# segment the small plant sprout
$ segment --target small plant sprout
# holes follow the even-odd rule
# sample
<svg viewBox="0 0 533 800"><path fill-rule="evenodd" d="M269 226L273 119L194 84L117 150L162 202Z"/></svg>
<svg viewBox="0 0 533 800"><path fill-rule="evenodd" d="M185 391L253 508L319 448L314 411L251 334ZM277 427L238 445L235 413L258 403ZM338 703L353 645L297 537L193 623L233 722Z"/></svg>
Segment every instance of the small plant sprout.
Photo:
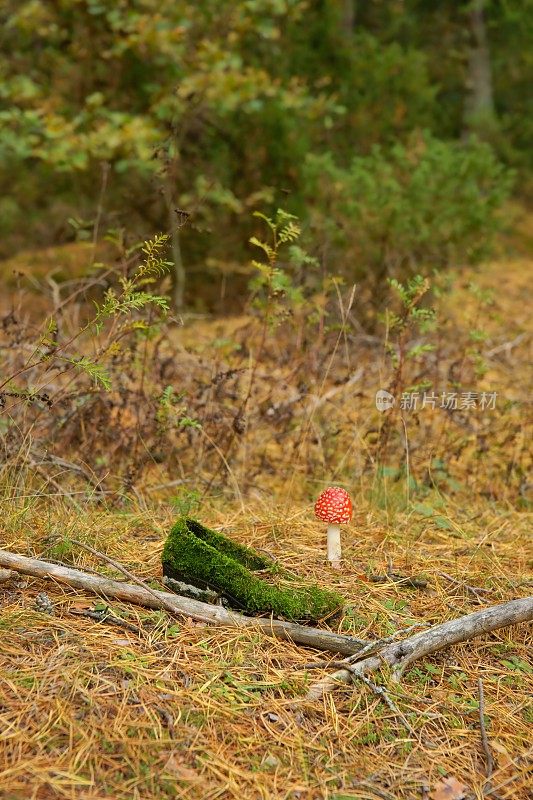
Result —
<svg viewBox="0 0 533 800"><path fill-rule="evenodd" d="M353 509L351 499L348 493L342 487L328 487L319 496L315 504L314 511L317 519L328 523L327 534L327 558L333 568L339 569L342 554L340 532L340 525L347 524L351 521Z"/></svg>

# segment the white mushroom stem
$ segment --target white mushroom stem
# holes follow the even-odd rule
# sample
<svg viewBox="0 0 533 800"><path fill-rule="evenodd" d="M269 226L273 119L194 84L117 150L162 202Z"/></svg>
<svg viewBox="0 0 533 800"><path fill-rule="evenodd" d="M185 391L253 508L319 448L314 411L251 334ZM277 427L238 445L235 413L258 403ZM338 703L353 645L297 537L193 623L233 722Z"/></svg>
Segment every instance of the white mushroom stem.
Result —
<svg viewBox="0 0 533 800"><path fill-rule="evenodd" d="M333 568L340 568L341 553L342 554L341 548L340 527L339 525L329 524L327 530L327 558Z"/></svg>

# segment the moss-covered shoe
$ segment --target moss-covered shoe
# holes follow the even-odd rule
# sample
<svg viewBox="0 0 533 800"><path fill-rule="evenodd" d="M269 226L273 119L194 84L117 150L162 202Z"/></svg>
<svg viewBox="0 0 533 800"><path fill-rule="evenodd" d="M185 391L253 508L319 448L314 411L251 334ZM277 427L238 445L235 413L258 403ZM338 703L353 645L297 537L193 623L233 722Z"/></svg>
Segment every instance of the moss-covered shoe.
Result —
<svg viewBox="0 0 533 800"><path fill-rule="evenodd" d="M252 549L234 542L223 535L206 527L196 520L180 517L173 527L166 541L162 555L163 571L165 576L215 590L226 597L232 605L252 614L270 613L287 619L315 621L331 616L342 609L344 599L335 593L316 586L307 586L299 584L296 577L285 572L271 561ZM271 580L276 579L278 584L268 582L253 572L260 571Z"/></svg>

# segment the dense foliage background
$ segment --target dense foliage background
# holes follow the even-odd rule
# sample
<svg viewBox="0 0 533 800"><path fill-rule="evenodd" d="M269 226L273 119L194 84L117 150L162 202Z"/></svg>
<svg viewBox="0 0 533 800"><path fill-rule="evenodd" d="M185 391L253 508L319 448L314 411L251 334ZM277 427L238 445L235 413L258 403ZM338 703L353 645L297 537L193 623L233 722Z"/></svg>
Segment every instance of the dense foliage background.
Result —
<svg viewBox="0 0 533 800"><path fill-rule="evenodd" d="M385 275L477 259L486 252L514 174L515 192L527 192L531 155L532 117L525 103L531 72L532 0L474 0L434 4L425 0L388 0L328 2L317 0L203 0L194 3L175 0L6 0L1 4L0 99L0 256L25 248L100 237L110 230L115 241L130 243L163 230L172 234L175 306L213 306L212 285L242 287L249 255L252 210L282 206L302 219L306 243L323 269L378 286Z"/></svg>

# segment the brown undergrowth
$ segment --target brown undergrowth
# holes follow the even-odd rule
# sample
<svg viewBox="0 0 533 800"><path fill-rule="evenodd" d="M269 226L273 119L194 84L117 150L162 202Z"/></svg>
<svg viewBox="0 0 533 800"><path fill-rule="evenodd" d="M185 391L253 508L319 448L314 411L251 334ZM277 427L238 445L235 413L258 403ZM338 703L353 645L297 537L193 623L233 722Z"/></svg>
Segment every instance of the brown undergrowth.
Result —
<svg viewBox="0 0 533 800"><path fill-rule="evenodd" d="M0 342L3 366L1 452L4 471L16 463L17 469L64 482L81 476L91 492L123 493L165 483L186 487L203 495L215 490L231 497L268 496L284 485L292 496L308 499L321 484L334 481L348 486L387 482L405 499L422 499L432 493L477 495L526 507L530 502L531 432L531 322L526 301L530 262L517 260L506 263L503 290L499 286L501 263L470 271L434 280L433 297L420 303L434 306L436 314L431 330L423 331L412 325L398 335L388 327L399 306L392 293L389 314L372 336L362 331L356 290L337 286L331 295L312 296L315 315L297 314L273 331L254 315L230 320L194 319L156 324L148 335L138 332L136 318L95 336L92 329L67 346L89 315L89 305L72 300L53 318L54 338L65 355L55 364L55 349L41 339L43 310L35 317L31 292L15 293L3 303ZM111 385L109 390L75 364L99 356ZM397 404L391 412L378 413L374 396L379 388L393 390ZM401 397L415 391L417 409L400 409ZM36 352L45 354L42 362L27 368Z"/></svg>

